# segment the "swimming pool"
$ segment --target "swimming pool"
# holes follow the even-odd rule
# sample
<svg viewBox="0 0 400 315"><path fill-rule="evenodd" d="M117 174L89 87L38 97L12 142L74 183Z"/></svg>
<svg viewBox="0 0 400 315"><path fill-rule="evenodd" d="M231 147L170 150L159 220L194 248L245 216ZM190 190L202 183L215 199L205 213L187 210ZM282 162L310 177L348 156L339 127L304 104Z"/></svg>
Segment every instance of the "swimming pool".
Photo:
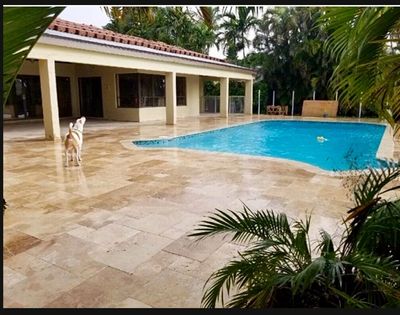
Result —
<svg viewBox="0 0 400 315"><path fill-rule="evenodd" d="M170 147L241 154L256 156L275 157L304 162L329 171L357 169L363 169L369 166L376 167L381 163L376 158L376 153L385 129L385 125L365 123L334 122L295 121L271 120L252 123L166 139L132 141L136 145L142 147L164 148Z"/></svg>

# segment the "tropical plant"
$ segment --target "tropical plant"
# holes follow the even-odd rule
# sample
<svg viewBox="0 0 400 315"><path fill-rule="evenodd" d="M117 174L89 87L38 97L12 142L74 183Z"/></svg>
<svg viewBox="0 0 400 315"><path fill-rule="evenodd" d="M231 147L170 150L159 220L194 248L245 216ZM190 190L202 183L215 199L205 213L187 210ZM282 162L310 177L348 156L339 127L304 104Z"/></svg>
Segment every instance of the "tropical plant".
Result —
<svg viewBox="0 0 400 315"><path fill-rule="evenodd" d="M146 19L149 21L154 21L155 15L155 13L157 9L157 7L146 7L142 6L138 7L129 6L125 7L112 7L104 6L103 8L106 14L110 19L111 20L120 20L126 18L126 17L131 15L136 16L140 19Z"/></svg>
<svg viewBox="0 0 400 315"><path fill-rule="evenodd" d="M3 106L5 105L13 83L23 63L30 51L41 35L55 18L61 13L64 7L52 7L4 7L3 10Z"/></svg>
<svg viewBox="0 0 400 315"><path fill-rule="evenodd" d="M323 44L328 35L324 29L316 24L321 14L321 8L287 7L277 7L266 10L260 21L254 41L255 52L248 57L257 62L256 65L261 66L262 77L270 89L269 93L270 97L269 104L271 104L272 90L276 90L276 103L286 105L290 103L292 91L295 90L295 112L300 112L302 101L311 97L315 88L318 99L331 98L334 94L328 92L328 82L334 67L332 61L323 49ZM251 60L245 62L242 64L251 66Z"/></svg>
<svg viewBox="0 0 400 315"><path fill-rule="evenodd" d="M195 10L179 6L174 7L118 7L106 8L106 12L111 21L104 28L121 33L137 36L151 40L160 41L187 49L204 53L208 53L210 47L214 45L216 36L214 30L218 13L218 8L204 7L199 7Z"/></svg>
<svg viewBox="0 0 400 315"><path fill-rule="evenodd" d="M150 7L103 7L107 16L109 17L110 21L104 28L119 33L133 35L145 38L149 38L151 35L149 32L149 28L148 26L153 24L155 20L156 8Z"/></svg>
<svg viewBox="0 0 400 315"><path fill-rule="evenodd" d="M139 19L147 19L147 21L152 22L154 21L156 12L157 12L159 7L155 6L151 7L133 7L129 6L125 7L111 7L105 6L103 8L107 16L112 20L118 21L123 19L128 16L133 15L139 17ZM216 8L200 6L196 8L198 16L200 16L202 20L209 28L213 28L215 25L215 11L219 9Z"/></svg>
<svg viewBox="0 0 400 315"><path fill-rule="evenodd" d="M208 53L211 46L214 45L215 39L215 35L212 29L207 26L199 19L195 12L183 9L182 7L176 7L172 8L161 8L157 13L154 25L154 33L153 38L158 40L184 48L204 53Z"/></svg>
<svg viewBox="0 0 400 315"><path fill-rule="evenodd" d="M218 210L200 223L190 236L201 239L215 235L231 233L233 242L250 245L239 256L212 274L206 283L207 287L202 299L203 306L213 308L220 302L226 307L254 308L277 307L330 307L343 308L400 307L400 263L398 259L399 252L400 220L400 200L384 200L382 195L400 187L396 183L400 174L399 164L391 164L379 170L370 169L360 175L360 180L354 191L356 204L345 221L350 223L344 230L341 241L336 246L333 238L323 229L313 249L309 234L311 217L307 216L305 220L289 220L285 213L278 214L271 210L252 211L245 204L242 212Z"/></svg>
<svg viewBox="0 0 400 315"><path fill-rule="evenodd" d="M353 197L356 206L348 211L349 215L345 221L351 221L349 230L343 244L344 253L348 253L356 250L362 250L381 256L389 254L400 261L400 203L399 199L395 201L389 201L382 197L391 191L400 191L400 168L398 163L392 161L385 167L378 169L371 169L361 172L355 182L355 187Z"/></svg>
<svg viewBox="0 0 400 315"><path fill-rule="evenodd" d="M325 44L325 50L335 58L337 63L331 82L331 89L340 91L340 103L348 107L358 107L360 102L374 106L381 117L385 118L395 129L399 131L400 112L400 8L394 7L337 7L333 8L327 8L325 14L320 17L320 24L329 31L330 35Z"/></svg>
<svg viewBox="0 0 400 315"><path fill-rule="evenodd" d="M256 7L237 7L236 12L230 11L226 11L222 16L223 21L219 26L221 30L218 34L219 38L217 42L218 45L222 43L225 54L230 61L237 61L237 55L241 50L243 54L243 58L245 58L245 48L249 46L251 42L247 37L250 30L255 28L259 20L255 17Z"/></svg>

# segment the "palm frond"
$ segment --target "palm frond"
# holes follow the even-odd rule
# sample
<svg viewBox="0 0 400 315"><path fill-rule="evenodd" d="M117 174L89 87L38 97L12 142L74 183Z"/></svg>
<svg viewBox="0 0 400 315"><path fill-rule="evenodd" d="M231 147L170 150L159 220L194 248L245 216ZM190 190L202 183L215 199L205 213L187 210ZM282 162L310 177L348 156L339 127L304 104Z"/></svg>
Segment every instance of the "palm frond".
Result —
<svg viewBox="0 0 400 315"><path fill-rule="evenodd" d="M353 253L343 258L354 269L353 273L357 274L360 280L363 279L368 283L372 284L378 289L390 295L398 295L400 286L400 274L399 272L400 262L395 260L391 257L378 257L370 254L366 254L361 252Z"/></svg>
<svg viewBox="0 0 400 315"><path fill-rule="evenodd" d="M317 249L321 252L321 256L328 258L331 258L335 256L335 250L332 238L331 238L330 234L323 230L320 231L321 240L317 246Z"/></svg>
<svg viewBox="0 0 400 315"><path fill-rule="evenodd" d="M387 161L384 166L376 169L370 168L364 172L361 176L361 180L358 184L354 190L354 195L357 206L363 205L368 203L372 201L378 197L385 192L390 190L383 191L383 189L388 183L392 182L397 179L400 175L400 166L398 162L392 161ZM400 185L395 185L397 186L389 188L392 190L400 188ZM351 213L352 209L348 212Z"/></svg>
<svg viewBox="0 0 400 315"><path fill-rule="evenodd" d="M202 299L202 305L208 308L214 308L219 301L224 305L224 289L227 295L229 295L231 291L236 285L239 289L244 286L252 279L259 274L260 266L266 266L266 261L257 256L248 258L244 256L241 256L242 260L235 260L230 262L225 266L214 273L210 276L205 285L211 282L211 285L205 292Z"/></svg>
<svg viewBox="0 0 400 315"><path fill-rule="evenodd" d="M313 283L317 280L322 278L325 267L326 261L323 257L319 257L314 259L311 263L297 273L292 279L291 286L293 294L297 294L300 291L304 291L308 289L311 285Z"/></svg>
<svg viewBox="0 0 400 315"><path fill-rule="evenodd" d="M215 17L216 13L212 7L201 6L199 7L198 8L198 13L201 17L205 25L210 29L214 29L216 25Z"/></svg>
<svg viewBox="0 0 400 315"><path fill-rule="evenodd" d="M398 127L400 106L396 91L399 87L399 73L400 55L389 51L388 44L394 42L394 34L398 34L398 27L400 19L400 10L396 8L385 7L375 8L328 8L320 20L320 25L331 33L324 45L326 51L334 57L338 63L330 82L332 90L341 90L339 100L343 107L357 107L361 99L363 103L375 106L377 111L395 128L397 133ZM391 112L384 111L387 103Z"/></svg>
<svg viewBox="0 0 400 315"><path fill-rule="evenodd" d="M216 212L201 222L189 236L196 237L200 239L222 233L234 233L232 240L239 242L247 242L254 239L278 239L284 242L293 237L288 220L285 214L276 214L272 211L258 211L254 212L244 205L243 212L239 213L229 210L225 212L216 208Z"/></svg>
<svg viewBox="0 0 400 315"><path fill-rule="evenodd" d="M397 201L384 203L377 209L374 212L363 224L362 229L358 229L356 234L350 232L349 239L356 248L363 251L377 254L378 255L392 255L394 259L400 260L400 200L395 200Z"/></svg>
<svg viewBox="0 0 400 315"><path fill-rule="evenodd" d="M50 24L62 11L65 7L57 7L52 6L48 7L4 7L3 10L3 107L6 102L13 83L24 61L39 38Z"/></svg>
<svg viewBox="0 0 400 315"><path fill-rule="evenodd" d="M385 235L393 240L398 236L396 228L392 230L390 234L384 234L389 231L385 229L377 230L380 225L375 223L384 221L388 223L391 222L390 226L396 224L400 224L397 217L389 210L398 203L391 203L381 198L383 194L393 190L398 190L400 186L395 183L400 175L400 167L398 163L388 162L386 166L376 169L371 168L363 172L360 176L359 181L354 189L354 195L356 206L348 211L349 215L343 222L349 221L350 223L346 230L347 235L343 245L343 250L348 253L358 248L361 235L364 241L369 226L371 230L370 233L376 233L369 236L376 236L376 243L371 243L371 249L375 246L379 247L384 245L378 241ZM364 247L366 242L362 242ZM367 224L368 220L371 223Z"/></svg>
<svg viewBox="0 0 400 315"><path fill-rule="evenodd" d="M343 291L334 287L335 286L329 286L329 290L340 297L345 301L346 301L346 305L345 306L353 308L358 308L362 309L369 308L373 307L373 305L364 300L359 299L350 295Z"/></svg>

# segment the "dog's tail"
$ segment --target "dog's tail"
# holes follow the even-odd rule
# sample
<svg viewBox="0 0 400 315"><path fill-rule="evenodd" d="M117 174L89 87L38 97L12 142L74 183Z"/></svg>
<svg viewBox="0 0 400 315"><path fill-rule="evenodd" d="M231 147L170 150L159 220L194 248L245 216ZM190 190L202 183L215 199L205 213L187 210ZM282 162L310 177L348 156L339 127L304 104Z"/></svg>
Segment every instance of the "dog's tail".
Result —
<svg viewBox="0 0 400 315"><path fill-rule="evenodd" d="M73 123L71 122L70 121L68 135L67 134L67 139L72 139L72 133Z"/></svg>

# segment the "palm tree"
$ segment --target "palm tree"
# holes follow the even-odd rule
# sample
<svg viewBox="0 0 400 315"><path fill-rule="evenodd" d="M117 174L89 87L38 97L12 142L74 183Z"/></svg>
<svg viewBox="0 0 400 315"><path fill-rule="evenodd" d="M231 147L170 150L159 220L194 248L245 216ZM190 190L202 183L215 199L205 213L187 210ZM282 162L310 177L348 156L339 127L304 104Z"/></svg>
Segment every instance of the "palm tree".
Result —
<svg viewBox="0 0 400 315"><path fill-rule="evenodd" d="M158 7L133 7L129 6L127 7L112 7L104 6L103 9L108 17L112 20L122 20L128 16L132 16L130 15L136 16L140 19L146 19L150 22L154 21L156 11L157 11Z"/></svg>
<svg viewBox="0 0 400 315"><path fill-rule="evenodd" d="M331 84L333 90L340 90L340 99L343 104L349 107L358 106L362 95L362 103L375 105L380 116L384 118L398 131L400 119L400 56L399 51L400 37L400 8L392 7L364 7L360 8L354 7L343 7L339 8L327 8L320 22L331 34L326 43L326 50L339 62L334 72Z"/></svg>
<svg viewBox="0 0 400 315"><path fill-rule="evenodd" d="M400 200L391 201L383 200L382 194L400 187L393 185L400 174L400 167L396 164L391 164L386 168L379 170L371 169L362 174L354 191L356 207L350 210L346 222L351 221L344 233L342 239L337 248L328 232L321 231L316 247L312 248L309 236L310 219L290 221L284 213L277 214L270 210L260 211L252 211L245 205L241 213L217 210L215 214L202 221L190 236L196 237L200 240L217 234L233 234L232 241L243 244L248 244L249 248L239 254L239 258L232 261L212 274L206 283L207 287L202 299L203 306L213 308L220 300L225 307L253 308L276 307L350 307L359 308L400 306L400 262L393 255L399 256L400 216ZM224 300L228 295L228 302L224 304ZM368 235L370 242L366 242Z"/></svg>
<svg viewBox="0 0 400 315"><path fill-rule="evenodd" d="M217 26L217 20L218 20L220 16L219 11L219 7L202 6L198 6L196 11L197 15L206 26L210 29L214 30Z"/></svg>
<svg viewBox="0 0 400 315"><path fill-rule="evenodd" d="M107 29L152 40L162 41L169 44L196 51L203 53L208 53L209 49L215 42L215 33L213 28L217 15L217 10L209 7L198 7L197 11L180 6L166 8L158 7L116 7L108 8L107 13L111 20L105 27Z"/></svg>
<svg viewBox="0 0 400 315"><path fill-rule="evenodd" d="M155 18L157 10L160 9L156 6L150 7L111 7L105 6L103 8L108 17L112 20L122 20L130 15L134 15L142 19L146 19L150 22L153 22ZM203 21L209 28L213 28L215 26L214 13L215 10L211 7L198 6L197 12Z"/></svg>
<svg viewBox="0 0 400 315"><path fill-rule="evenodd" d="M332 73L334 65L329 57L323 50L323 44L327 37L327 33L322 28L315 25L321 13L320 8L284 7L278 7L266 10L260 21L253 44L256 52L263 56L262 70L264 79L270 90L277 90L277 99L280 104L287 104L290 100L292 90L295 90L295 104L300 105L303 100L308 98L312 95L313 85L317 88L319 97L324 98L330 97L327 83Z"/></svg>
<svg viewBox="0 0 400 315"><path fill-rule="evenodd" d="M237 59L237 53L242 50L243 52L243 58L245 58L245 48L249 46L251 42L247 37L250 30L254 28L257 24L259 20L255 17L256 7L237 7L235 13L231 11L227 11L221 16L226 19L224 19L220 26L223 30L219 33L219 37L218 43L223 43L224 49L228 59L235 60Z"/></svg>

